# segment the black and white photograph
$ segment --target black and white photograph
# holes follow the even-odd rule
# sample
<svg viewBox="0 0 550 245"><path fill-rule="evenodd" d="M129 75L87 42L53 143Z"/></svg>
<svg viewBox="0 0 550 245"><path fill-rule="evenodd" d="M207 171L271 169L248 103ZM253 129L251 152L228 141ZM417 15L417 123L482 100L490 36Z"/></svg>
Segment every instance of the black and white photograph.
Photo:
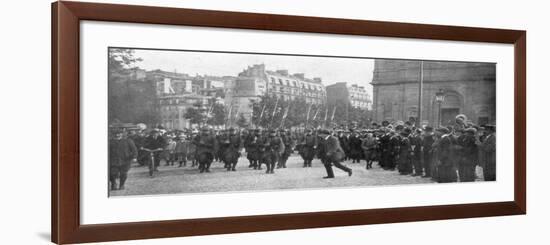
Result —
<svg viewBox="0 0 550 245"><path fill-rule="evenodd" d="M233 52L205 50L177 50L125 47L109 47L107 51L108 68L108 145L109 197L144 195L270 191L339 188L377 187L393 185L412 185L461 184L496 180L496 63L465 61L390 59L385 58Z"/></svg>

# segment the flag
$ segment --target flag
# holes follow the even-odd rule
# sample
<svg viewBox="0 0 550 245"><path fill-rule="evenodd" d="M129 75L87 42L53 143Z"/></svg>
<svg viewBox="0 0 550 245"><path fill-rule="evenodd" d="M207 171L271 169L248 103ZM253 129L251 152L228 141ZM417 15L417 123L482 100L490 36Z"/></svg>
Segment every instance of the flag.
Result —
<svg viewBox="0 0 550 245"><path fill-rule="evenodd" d="M279 98L278 96L276 102L274 109L273 108L272 118L275 116L277 109Z"/></svg>
<svg viewBox="0 0 550 245"><path fill-rule="evenodd" d="M325 115L324 120L325 122L327 120L328 110L328 106L327 106L325 111Z"/></svg>
<svg viewBox="0 0 550 245"><path fill-rule="evenodd" d="M266 105L264 103L264 107L263 105L260 115L259 119L260 117L260 121L263 116L265 109Z"/></svg>
<svg viewBox="0 0 550 245"><path fill-rule="evenodd" d="M306 121L309 121L310 109L311 111L312 104L310 104L308 108L307 113Z"/></svg>
<svg viewBox="0 0 550 245"><path fill-rule="evenodd" d="M232 110L233 105L230 105L228 112L228 115L227 119L229 120L231 116Z"/></svg>
<svg viewBox="0 0 550 245"><path fill-rule="evenodd" d="M319 111L319 109L318 107L314 115L313 120L316 120L317 115Z"/></svg>
<svg viewBox="0 0 550 245"><path fill-rule="evenodd" d="M335 114L336 106L334 106L331 118L331 121L335 120L334 119Z"/></svg>
<svg viewBox="0 0 550 245"><path fill-rule="evenodd" d="M239 114L240 110L240 106L238 106L236 112L234 120L235 119L236 120Z"/></svg>
<svg viewBox="0 0 550 245"><path fill-rule="evenodd" d="M290 104L286 109L283 115L283 117L281 123L281 127L280 125L281 129L284 125L284 122L288 115Z"/></svg>

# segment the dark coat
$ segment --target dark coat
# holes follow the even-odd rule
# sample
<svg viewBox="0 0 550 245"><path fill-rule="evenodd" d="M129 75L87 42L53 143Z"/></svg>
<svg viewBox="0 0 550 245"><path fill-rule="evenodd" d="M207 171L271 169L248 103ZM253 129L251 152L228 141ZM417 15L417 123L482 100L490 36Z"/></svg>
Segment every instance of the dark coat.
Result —
<svg viewBox="0 0 550 245"><path fill-rule="evenodd" d="M199 135L194 138L193 143L196 147L196 154L199 155L205 153L213 154L215 153L216 141L215 137L210 135Z"/></svg>
<svg viewBox="0 0 550 245"><path fill-rule="evenodd" d="M131 139L111 139L109 142L109 163L111 166L116 165L114 166L125 165L130 164L131 160L137 158L137 149L134 143Z"/></svg>
<svg viewBox="0 0 550 245"><path fill-rule="evenodd" d="M303 143L302 141L302 145L300 154L304 160L311 160L313 159L315 155L315 151L318 145L318 140L316 136L314 135L305 135Z"/></svg>
<svg viewBox="0 0 550 245"><path fill-rule="evenodd" d="M329 138L324 139L324 149L326 152L326 158L332 162L338 162L342 161L345 157L345 153L340 144L338 139L334 136L331 135L327 137Z"/></svg>
<svg viewBox="0 0 550 245"><path fill-rule="evenodd" d="M143 145L143 147L148 149L151 150L160 149L158 148L164 149L165 145L166 147L166 142L164 138L160 136L157 136L156 140L153 136L150 136L145 139L144 147Z"/></svg>

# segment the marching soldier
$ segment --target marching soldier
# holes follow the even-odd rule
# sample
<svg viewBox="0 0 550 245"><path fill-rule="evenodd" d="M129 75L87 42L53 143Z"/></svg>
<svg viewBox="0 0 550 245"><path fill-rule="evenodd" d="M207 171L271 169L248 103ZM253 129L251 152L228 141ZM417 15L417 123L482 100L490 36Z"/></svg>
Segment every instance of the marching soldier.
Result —
<svg viewBox="0 0 550 245"><path fill-rule="evenodd" d="M216 140L218 145L218 148L216 152L217 157L214 157L220 160L224 163L224 168L225 168L229 171L231 170L231 166L230 168L228 161L224 158L226 151L230 144L229 133L228 135L228 130L222 130L220 134L216 136Z"/></svg>
<svg viewBox="0 0 550 245"><path fill-rule="evenodd" d="M224 151L222 159L226 166L227 171L236 171L236 166L240 155L239 151L241 146L241 138L239 134L238 135L235 128L230 128L230 132L228 136L224 139L223 146Z"/></svg>
<svg viewBox="0 0 550 245"><path fill-rule="evenodd" d="M291 135L289 131L288 130L280 129L281 138L283 142L285 150L284 151L280 158L278 163L277 168L286 168L286 163L288 159L292 152L292 146L293 140Z"/></svg>
<svg viewBox="0 0 550 245"><path fill-rule="evenodd" d="M275 164L279 162L279 157L283 154L284 150L284 144L281 138L277 135L275 130L271 130L268 137L264 139L263 144L263 151L261 163L265 163L267 166L266 174L273 174L274 170Z"/></svg>
<svg viewBox="0 0 550 245"><path fill-rule="evenodd" d="M193 141L193 143L196 147L196 155L198 159L200 173L207 172L211 172L209 170L214 158L215 150L214 148L216 143L213 135L210 135L209 128L205 127L201 129L201 134L196 137Z"/></svg>
<svg viewBox="0 0 550 245"><path fill-rule="evenodd" d="M352 175L352 169L349 168L341 164L341 162L345 156L345 152L341 147L337 137L330 135L330 130L322 129L318 131L321 138L322 144L322 154L321 158L327 172L327 176L322 177L326 179L335 177L333 172L332 165L348 173L348 177Z"/></svg>
<svg viewBox="0 0 550 245"><path fill-rule="evenodd" d="M317 147L317 137L313 135L311 130L310 129L306 129L306 135L305 135L303 140L301 143L301 150L300 154L302 157L304 161L303 167L309 167L313 166L311 164L313 159L315 155L315 151Z"/></svg>
<svg viewBox="0 0 550 245"><path fill-rule="evenodd" d="M246 152L246 156L249 162L249 166L247 167L251 168L253 167L253 163L251 151L251 143L254 137L254 132L251 130L243 129L242 134L243 146Z"/></svg>
<svg viewBox="0 0 550 245"><path fill-rule="evenodd" d="M262 146L264 139L264 138L261 133L261 129L255 129L253 135L251 135L245 144L248 148L247 153L248 158L251 160L253 169L257 170L261 170L261 166L260 161L262 157L263 152L262 151Z"/></svg>
<svg viewBox="0 0 550 245"><path fill-rule="evenodd" d="M119 130L114 132L114 137L109 140L109 179L111 187L111 190L123 190L127 178L127 174L131 166L131 161L136 161L137 155L137 149L134 144L132 140L128 138L123 138L123 132ZM119 179L119 184L117 188L117 179Z"/></svg>

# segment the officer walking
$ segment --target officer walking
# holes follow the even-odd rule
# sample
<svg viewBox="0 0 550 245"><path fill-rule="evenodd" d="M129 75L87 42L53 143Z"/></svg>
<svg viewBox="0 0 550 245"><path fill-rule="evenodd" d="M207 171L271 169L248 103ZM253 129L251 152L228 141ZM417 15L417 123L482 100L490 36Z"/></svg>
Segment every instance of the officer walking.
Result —
<svg viewBox="0 0 550 245"><path fill-rule="evenodd" d="M335 136L330 135L330 131L325 129L321 129L318 133L321 138L323 147L323 151L324 153L321 157L328 176L322 177L326 179L335 177L333 172L332 165L348 173L348 177L352 175L352 169L345 166L340 163L345 157L345 152L341 147L338 140Z"/></svg>
<svg viewBox="0 0 550 245"><path fill-rule="evenodd" d="M213 161L215 152L214 148L215 146L215 139L213 135L210 135L209 128L205 127L201 129L201 134L196 137L193 141L193 143L196 147L196 154L198 159L200 173L206 172L210 172L210 167Z"/></svg>

